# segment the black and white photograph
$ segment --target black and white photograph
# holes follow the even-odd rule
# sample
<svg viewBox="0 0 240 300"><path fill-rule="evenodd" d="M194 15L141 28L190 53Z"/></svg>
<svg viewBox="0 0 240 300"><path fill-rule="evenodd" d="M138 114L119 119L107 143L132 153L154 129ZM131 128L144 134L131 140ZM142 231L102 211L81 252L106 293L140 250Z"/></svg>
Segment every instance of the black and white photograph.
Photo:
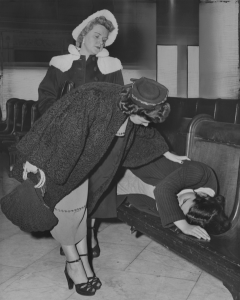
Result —
<svg viewBox="0 0 240 300"><path fill-rule="evenodd" d="M240 300L240 27L240 0L0 0L0 300L76 300L80 299L115 300Z"/></svg>

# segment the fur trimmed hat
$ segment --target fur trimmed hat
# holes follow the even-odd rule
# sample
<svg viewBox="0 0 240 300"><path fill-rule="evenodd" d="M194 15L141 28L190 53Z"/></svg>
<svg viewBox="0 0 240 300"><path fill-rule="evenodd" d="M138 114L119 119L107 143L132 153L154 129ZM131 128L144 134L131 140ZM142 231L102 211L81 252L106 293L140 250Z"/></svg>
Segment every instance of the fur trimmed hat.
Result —
<svg viewBox="0 0 240 300"><path fill-rule="evenodd" d="M133 102L136 104L149 109L155 107L155 106L164 103L167 99L169 90L163 85L154 80L148 78L142 77L139 79L133 79L131 80L135 82L132 85L131 97Z"/></svg>
<svg viewBox="0 0 240 300"><path fill-rule="evenodd" d="M111 21L114 27L114 30L111 32L109 32L109 35L107 40L105 44L105 46L108 46L112 44L115 40L117 36L118 32L118 25L116 19L112 13L108 10L101 10L91 15L81 23L73 30L72 35L75 40L77 40L78 36L87 25L87 24L95 19L95 18L103 16L108 20Z"/></svg>

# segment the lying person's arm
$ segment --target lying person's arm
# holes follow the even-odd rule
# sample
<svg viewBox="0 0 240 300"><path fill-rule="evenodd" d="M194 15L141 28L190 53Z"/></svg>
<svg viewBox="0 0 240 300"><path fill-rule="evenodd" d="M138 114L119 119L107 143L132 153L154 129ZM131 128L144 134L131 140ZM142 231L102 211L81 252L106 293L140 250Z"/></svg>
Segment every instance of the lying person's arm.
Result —
<svg viewBox="0 0 240 300"><path fill-rule="evenodd" d="M183 220L175 221L174 223L184 234L189 235L195 236L195 237L199 239L210 240L210 237L206 231L206 230L199 226L189 224L184 218Z"/></svg>
<svg viewBox="0 0 240 300"><path fill-rule="evenodd" d="M119 195L126 194L142 194L152 198L155 199L154 193L153 192L155 187L142 181L139 177L135 176L130 170L126 170L126 171L123 177L118 184L117 190L117 194ZM186 220L187 219L184 219L173 222L184 234L185 234L194 236L200 239L209 240L211 239L205 230L199 226L194 225L190 225ZM182 213L180 214L184 216L184 215L180 208L178 204L178 210ZM177 196L175 195L176 202L177 204L177 200L176 198Z"/></svg>

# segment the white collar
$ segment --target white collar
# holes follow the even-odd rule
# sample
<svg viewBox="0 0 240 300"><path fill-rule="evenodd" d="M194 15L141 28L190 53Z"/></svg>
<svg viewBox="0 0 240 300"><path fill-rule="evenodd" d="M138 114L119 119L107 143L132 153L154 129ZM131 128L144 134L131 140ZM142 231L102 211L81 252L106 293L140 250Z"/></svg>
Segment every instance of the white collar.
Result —
<svg viewBox="0 0 240 300"><path fill-rule="evenodd" d="M128 123L129 117L128 117L121 126L116 134L116 136L124 136L125 134L126 128Z"/></svg>
<svg viewBox="0 0 240 300"><path fill-rule="evenodd" d="M192 189L185 189L178 193L177 196L190 192L202 193L206 194L211 197L213 197L215 195L215 191L213 189L205 187L202 187L194 190Z"/></svg>
<svg viewBox="0 0 240 300"><path fill-rule="evenodd" d="M73 45L69 45L68 49L69 53L70 54L64 55L56 56L52 58L49 64L51 66L53 66L64 72L68 71L71 68L73 61L80 59L80 55L79 51L80 49ZM104 48L103 50L96 55L97 59L97 64L100 71L104 75L121 70L123 68L119 59L115 58L109 56L109 51Z"/></svg>
<svg viewBox="0 0 240 300"><path fill-rule="evenodd" d="M190 192L194 192L200 194L201 196L201 193L206 194L211 197L213 197L215 195L215 191L213 189L205 187L202 187L194 190L192 189L185 189L178 193L177 196L180 208L183 203L183 199L179 199L179 196Z"/></svg>

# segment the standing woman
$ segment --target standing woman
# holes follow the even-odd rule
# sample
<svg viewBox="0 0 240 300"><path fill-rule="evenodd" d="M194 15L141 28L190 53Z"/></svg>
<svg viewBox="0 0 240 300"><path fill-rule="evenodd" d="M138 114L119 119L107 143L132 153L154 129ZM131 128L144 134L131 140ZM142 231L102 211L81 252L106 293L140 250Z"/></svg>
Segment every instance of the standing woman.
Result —
<svg viewBox="0 0 240 300"><path fill-rule="evenodd" d="M110 46L116 39L118 32L118 24L113 14L107 10L101 10L91 15L73 30L72 35L76 42L76 46L69 44L69 54L53 57L50 62L50 66L45 77L39 86L39 91L38 109L41 115L65 93L71 89L79 86L85 83L94 82L105 82L114 83L122 85L124 84L121 70L122 66L120 60L109 56L109 52L105 47ZM96 210L89 220L91 230L92 256L95 257L99 256L100 250L94 232L95 217L102 218L116 216L116 204L111 199L111 193L104 200L100 207ZM97 180L101 175L98 171L90 180L90 186L95 185Z"/></svg>
<svg viewBox="0 0 240 300"><path fill-rule="evenodd" d="M76 46L70 44L68 49L69 54L53 57L49 64L50 66L44 78L40 84L38 91L39 95L38 104L38 109L41 115L62 96L63 93L79 86L85 83L94 82L108 82L123 85L123 79L121 70L122 66L120 60L109 56L109 52L105 47L110 46L116 39L118 32L118 24L113 14L107 10L101 10L91 15L73 30L72 35L76 42ZM66 86L67 82L70 85Z"/></svg>

